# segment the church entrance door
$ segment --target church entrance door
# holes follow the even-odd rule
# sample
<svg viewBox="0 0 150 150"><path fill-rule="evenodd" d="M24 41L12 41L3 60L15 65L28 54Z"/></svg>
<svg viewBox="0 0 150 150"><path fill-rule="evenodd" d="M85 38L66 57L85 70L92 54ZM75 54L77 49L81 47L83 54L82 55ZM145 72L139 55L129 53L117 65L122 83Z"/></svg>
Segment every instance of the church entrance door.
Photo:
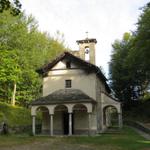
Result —
<svg viewBox="0 0 150 150"><path fill-rule="evenodd" d="M64 131L64 135L68 135L69 133L69 113L65 112L63 114L63 123ZM72 113L72 135L74 132L74 116Z"/></svg>
<svg viewBox="0 0 150 150"><path fill-rule="evenodd" d="M69 134L69 114L66 112L64 112L63 115L63 122L64 130L64 134L67 135Z"/></svg>

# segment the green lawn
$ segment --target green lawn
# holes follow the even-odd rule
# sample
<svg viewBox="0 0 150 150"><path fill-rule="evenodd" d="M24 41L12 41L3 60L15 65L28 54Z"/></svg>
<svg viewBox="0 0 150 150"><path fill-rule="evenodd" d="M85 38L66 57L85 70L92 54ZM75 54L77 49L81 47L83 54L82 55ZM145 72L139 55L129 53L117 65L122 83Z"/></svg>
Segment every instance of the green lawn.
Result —
<svg viewBox="0 0 150 150"><path fill-rule="evenodd" d="M31 114L30 109L23 108L23 107L16 106L12 106L6 103L2 102L0 102L0 125L2 122L6 122L7 123L9 127L20 126L24 126L31 125L32 120L31 119Z"/></svg>
<svg viewBox="0 0 150 150"><path fill-rule="evenodd" d="M34 137L26 135L16 135L0 136L0 149L4 149L8 147L13 146L13 149L17 150L22 149L22 146L29 146L25 148L29 150L31 146L32 148L30 149L35 150L63 150L150 150L150 141L146 140L142 137L139 135L133 130L128 127L124 127L124 129L118 133L110 134L104 134L96 136L92 136L90 137L86 136L62 137L43 137L37 136L39 137Z"/></svg>

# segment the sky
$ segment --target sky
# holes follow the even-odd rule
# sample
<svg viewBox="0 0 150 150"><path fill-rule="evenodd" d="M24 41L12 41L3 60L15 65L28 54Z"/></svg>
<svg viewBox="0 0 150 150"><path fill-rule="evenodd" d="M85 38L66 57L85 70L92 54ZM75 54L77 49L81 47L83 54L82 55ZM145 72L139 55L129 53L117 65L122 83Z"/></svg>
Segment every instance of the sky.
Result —
<svg viewBox="0 0 150 150"><path fill-rule="evenodd" d="M58 30L64 34L65 42L66 46L67 46L73 50L78 50L78 45L76 44L76 40L81 40L86 38L86 33L88 30L88 38L97 38L96 51L96 65L102 67L107 77L108 77L108 63L110 60L112 49L111 45L113 44L116 39L121 39L124 33L127 32L134 31L136 28L136 24L138 20L139 15L141 14L141 10L139 8L143 7L150 0L20 0L23 9L27 15L32 14L38 22L40 31L44 31L48 32L51 36L55 36Z"/></svg>

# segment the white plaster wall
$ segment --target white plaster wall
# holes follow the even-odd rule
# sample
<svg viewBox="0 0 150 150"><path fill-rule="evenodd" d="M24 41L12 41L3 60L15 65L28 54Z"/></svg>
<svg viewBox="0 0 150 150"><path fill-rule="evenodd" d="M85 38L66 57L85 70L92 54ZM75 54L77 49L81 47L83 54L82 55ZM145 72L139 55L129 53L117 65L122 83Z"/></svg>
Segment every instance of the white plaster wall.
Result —
<svg viewBox="0 0 150 150"><path fill-rule="evenodd" d="M50 126L49 119L50 121L49 117L49 113L47 112L43 112L42 115L42 132L44 132L48 130L49 130L50 127L48 126Z"/></svg>
<svg viewBox="0 0 150 150"><path fill-rule="evenodd" d="M101 80L97 77L96 78L96 98L98 102L101 102L101 92L107 93L106 88L105 90L105 86Z"/></svg>
<svg viewBox="0 0 150 150"><path fill-rule="evenodd" d="M75 112L74 115L74 129L77 130L88 130L88 122L89 124L88 120L89 118L88 117L88 113L86 112ZM93 130L97 130L97 124L96 117L96 113L93 112L91 115L90 125L90 129Z"/></svg>
<svg viewBox="0 0 150 150"><path fill-rule="evenodd" d="M54 133L55 133L58 134L56 133L63 134L63 121L62 112L55 112L54 115L54 125L53 123Z"/></svg>
<svg viewBox="0 0 150 150"><path fill-rule="evenodd" d="M66 69L64 70L57 70L49 71L48 76L43 79L43 96L49 95L51 93L57 90L61 89L65 89L65 80L69 80L68 79L72 80L72 88L75 89L79 89L81 90L88 95L94 99L96 99L96 75L94 73L88 74L84 71L80 69ZM65 65L62 61L58 63L53 69L63 69ZM73 63L72 66L72 67L76 67Z"/></svg>
<svg viewBox="0 0 150 150"><path fill-rule="evenodd" d="M88 130L88 113L86 112L78 112L78 111L74 113L74 130L86 130L84 129Z"/></svg>
<svg viewBox="0 0 150 150"><path fill-rule="evenodd" d="M102 103L101 94L102 90L104 92L106 92L105 87L101 80L97 77L96 78L96 95L97 105L95 109L96 109L95 112L97 123L97 132L100 132L101 131L103 127L102 128L103 124L103 118Z"/></svg>
<svg viewBox="0 0 150 150"><path fill-rule="evenodd" d="M97 117L96 108L95 106L91 115L90 126L91 126L91 130L97 130Z"/></svg>
<svg viewBox="0 0 150 150"><path fill-rule="evenodd" d="M56 69L66 69L66 64L67 60L61 60L63 61L59 61L53 68L53 70ZM78 68L76 67L78 66L73 63L71 63L71 68Z"/></svg>

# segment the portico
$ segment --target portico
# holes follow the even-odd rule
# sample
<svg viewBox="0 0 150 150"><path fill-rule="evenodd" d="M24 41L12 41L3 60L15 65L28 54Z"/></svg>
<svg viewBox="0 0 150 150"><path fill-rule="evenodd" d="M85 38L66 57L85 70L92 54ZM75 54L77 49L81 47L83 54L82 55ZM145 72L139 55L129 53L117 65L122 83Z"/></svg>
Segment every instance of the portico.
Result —
<svg viewBox="0 0 150 150"><path fill-rule="evenodd" d="M36 113L37 109L41 107L41 108L45 108L48 109L49 117L49 131L51 132L49 132L52 137L54 134L54 119L55 113L56 115L58 111L63 111L63 108L67 107L67 113L64 115L68 115L68 119L69 131L68 135L72 135L73 133L73 129L72 127L73 123L73 119L72 117L75 113L75 111L85 111L87 110L87 112L86 112L88 117L88 133L90 133L90 116L92 112L92 104L88 103L82 103L78 104L71 104L55 105L47 105L43 106L45 105L37 106L32 106L31 113L32 111L32 131L34 136L36 133L35 124L36 126ZM62 108L62 110L57 110L57 112L54 110L57 108ZM56 131L55 130L56 134L60 134ZM81 106L82 107L77 107L77 106ZM78 110L74 109L77 108L78 108ZM87 129L86 127L85 129ZM63 132L62 134L64 134Z"/></svg>
<svg viewBox="0 0 150 150"><path fill-rule="evenodd" d="M49 133L51 136L56 135L60 135L85 134L90 134L91 127L90 124L91 120L92 108L94 107L95 101L91 99L80 91L78 90L74 90L75 97L77 98L80 93L80 97L81 95L82 94L83 99L80 99L80 101L76 99L76 103L73 102L74 100L72 99L72 103L65 103L65 101L67 102L67 97L69 97L71 91L73 90L65 90L65 94L63 94L63 96L65 99L66 100L59 102L59 104L57 99L57 104L49 103L46 104L47 101L42 100L37 101L35 101L32 105L31 111L32 119L32 131L34 136L36 133L36 118L37 110L43 111L42 112L44 116L42 123L42 132L45 133ZM54 96L53 94L49 97L53 97ZM56 101L56 97L55 95L55 99ZM48 100L48 97L47 96L47 100ZM49 101L52 102L52 101L53 100Z"/></svg>

